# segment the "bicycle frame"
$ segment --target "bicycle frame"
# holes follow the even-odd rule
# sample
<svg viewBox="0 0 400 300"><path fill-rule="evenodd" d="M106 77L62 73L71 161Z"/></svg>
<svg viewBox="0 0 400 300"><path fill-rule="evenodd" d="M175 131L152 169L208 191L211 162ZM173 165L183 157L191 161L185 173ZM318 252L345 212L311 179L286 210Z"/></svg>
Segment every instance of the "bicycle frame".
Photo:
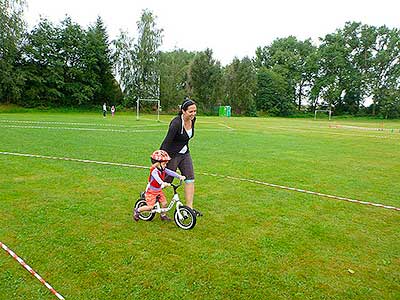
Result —
<svg viewBox="0 0 400 300"><path fill-rule="evenodd" d="M181 219L182 220L184 218L180 212L179 207L183 205L183 204L180 200L179 196L177 192L178 186L179 188L182 184L182 179L178 185L171 184L174 190L174 194L171 201L167 207L166 208L162 208L160 205L159 201L157 200L156 204L155 204L150 212L153 213L162 213L167 212L172 209L176 202L176 209L180 220Z"/></svg>

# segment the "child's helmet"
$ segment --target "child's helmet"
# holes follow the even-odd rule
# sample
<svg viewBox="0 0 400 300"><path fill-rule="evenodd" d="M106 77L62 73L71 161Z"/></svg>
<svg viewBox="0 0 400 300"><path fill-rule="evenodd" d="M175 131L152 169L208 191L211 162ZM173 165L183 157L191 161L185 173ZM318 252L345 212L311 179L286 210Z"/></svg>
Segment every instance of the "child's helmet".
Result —
<svg viewBox="0 0 400 300"><path fill-rule="evenodd" d="M153 163L158 162L165 162L171 160L171 158L167 152L163 150L157 150L153 152L151 156L151 160Z"/></svg>

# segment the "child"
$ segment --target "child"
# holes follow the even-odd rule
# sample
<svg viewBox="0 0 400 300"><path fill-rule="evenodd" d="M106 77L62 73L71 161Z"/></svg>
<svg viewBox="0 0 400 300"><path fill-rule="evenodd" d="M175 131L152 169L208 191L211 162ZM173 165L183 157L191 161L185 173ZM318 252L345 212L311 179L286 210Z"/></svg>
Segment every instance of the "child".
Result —
<svg viewBox="0 0 400 300"><path fill-rule="evenodd" d="M154 206L156 202L156 197L159 196L159 201L164 209L167 205L167 201L164 194L162 190L165 187L170 186L170 184L164 181L165 176L168 175L184 180L187 177L182 176L175 172L166 168L167 162L172 159L167 152L163 150L157 150L152 153L151 157L152 165L150 169L150 174L147 185L145 195L146 202L147 206L142 206L138 208L135 208L134 216L134 220L137 221L139 220L139 213L143 211L150 211ZM161 220L166 221L172 221L165 212L160 215Z"/></svg>
<svg viewBox="0 0 400 300"><path fill-rule="evenodd" d="M111 111L112 117L114 117L115 111L115 106L114 105L111 107Z"/></svg>

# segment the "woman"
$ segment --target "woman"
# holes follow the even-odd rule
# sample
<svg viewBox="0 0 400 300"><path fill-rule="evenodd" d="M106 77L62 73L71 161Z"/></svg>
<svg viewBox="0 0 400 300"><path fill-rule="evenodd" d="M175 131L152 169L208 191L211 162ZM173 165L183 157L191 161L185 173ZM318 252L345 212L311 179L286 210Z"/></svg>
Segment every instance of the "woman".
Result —
<svg viewBox="0 0 400 300"><path fill-rule="evenodd" d="M160 149L166 151L171 156L171 160L167 163L167 168L173 171L176 171L178 167L182 175L186 177L185 182L185 194L186 204L195 211L196 215L201 216L200 211L193 209L194 183L194 172L192 160L189 149L189 141L194 135L194 127L196 119L196 114L197 108L195 103L193 100L186 98L182 104L179 113L170 123L166 137L161 145ZM171 182L173 178L169 177L164 181Z"/></svg>

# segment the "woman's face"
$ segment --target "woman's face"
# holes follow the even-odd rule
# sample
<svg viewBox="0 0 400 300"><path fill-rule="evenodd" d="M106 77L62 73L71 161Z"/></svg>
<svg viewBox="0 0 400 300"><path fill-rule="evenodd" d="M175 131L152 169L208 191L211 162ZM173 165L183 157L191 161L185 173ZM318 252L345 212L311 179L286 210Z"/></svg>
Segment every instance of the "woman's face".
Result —
<svg viewBox="0 0 400 300"><path fill-rule="evenodd" d="M191 104L193 105L188 106L187 110L182 110L183 117L186 119L188 119L193 120L196 115L197 109L197 108L195 104Z"/></svg>

